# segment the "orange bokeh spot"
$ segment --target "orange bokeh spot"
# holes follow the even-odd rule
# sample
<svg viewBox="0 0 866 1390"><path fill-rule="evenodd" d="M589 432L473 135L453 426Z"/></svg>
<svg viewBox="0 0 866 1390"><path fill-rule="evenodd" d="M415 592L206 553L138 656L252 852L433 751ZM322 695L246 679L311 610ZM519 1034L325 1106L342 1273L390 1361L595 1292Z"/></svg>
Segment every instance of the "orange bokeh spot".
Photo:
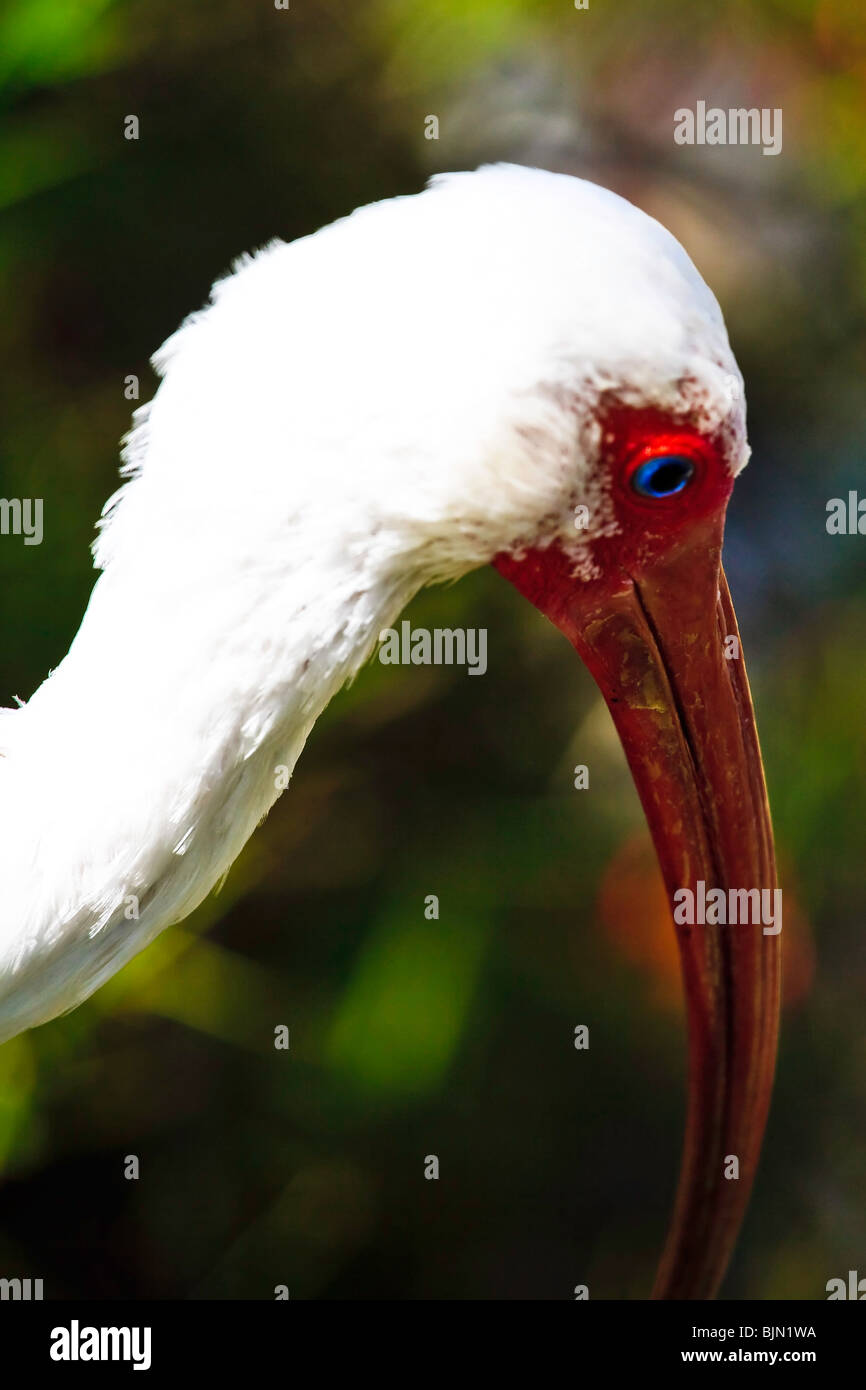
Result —
<svg viewBox="0 0 866 1390"><path fill-rule="evenodd" d="M682 991L678 950L671 915L671 908L648 832L639 830L625 839L615 851L601 878L596 909L608 940L618 954L644 977L654 1006L675 1011L682 1010ZM815 953L810 927L791 882L793 874L784 864L780 878L783 890L782 1003L785 1009L797 1006L808 995L814 975Z"/></svg>

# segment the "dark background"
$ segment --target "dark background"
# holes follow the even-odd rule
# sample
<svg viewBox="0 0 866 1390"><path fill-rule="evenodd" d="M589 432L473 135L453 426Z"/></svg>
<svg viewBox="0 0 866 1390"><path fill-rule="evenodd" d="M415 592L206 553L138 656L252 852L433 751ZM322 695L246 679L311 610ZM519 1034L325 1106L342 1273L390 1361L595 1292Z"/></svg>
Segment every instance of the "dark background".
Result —
<svg viewBox="0 0 866 1390"><path fill-rule="evenodd" d="M826 501L864 484L864 307L866 284L866 33L858 0L594 1L582 12L562 0L293 0L287 12L267 2L11 0L0 17L1 496L45 498L45 543L0 542L0 704L28 696L69 647L93 581L88 548L102 503L116 485L117 445L130 420L123 378L138 373L145 400L155 385L147 358L244 249L309 232L360 203L421 188L431 172L503 158L591 177L625 194L678 234L720 299L745 377L754 455L730 506L726 565L746 646L767 766L785 889L785 1010L777 1089L755 1196L723 1294L732 1298L823 1298L827 1279L866 1269L866 946L864 942L864 538L826 535ZM46 1297L272 1298L276 1283L302 1298L567 1298L580 1282L596 1297L645 1297L665 1229L682 1136L684 1039L675 948L639 807L604 708L566 642L490 570L418 598L407 615L415 625L488 627L490 666L483 681L456 669L370 666L322 718L287 793L234 868L222 893L158 941L77 1012L0 1048L0 1276L43 1277ZM674 145L673 111L696 103L783 108L784 152ZM591 766L590 791L572 790L575 763ZM277 1022L291 1027L291 1051L273 1051ZM573 1050L575 1024L590 1025L590 1052ZM423 898L440 895L440 921L424 920ZM422 1178L428 1153L441 1159L440 1182ZM125 115L140 117L140 140L123 139ZM116 655L135 680L135 641ZM140 1180L123 1179L127 1154L140 1157ZM440 140L424 139L427 115L439 116Z"/></svg>

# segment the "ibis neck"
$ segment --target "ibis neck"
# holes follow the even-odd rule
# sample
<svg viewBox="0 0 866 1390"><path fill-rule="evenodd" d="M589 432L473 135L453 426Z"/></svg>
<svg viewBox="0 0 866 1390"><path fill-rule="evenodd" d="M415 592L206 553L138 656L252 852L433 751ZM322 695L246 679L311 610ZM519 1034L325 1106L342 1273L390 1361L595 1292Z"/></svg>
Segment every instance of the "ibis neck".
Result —
<svg viewBox="0 0 866 1390"><path fill-rule="evenodd" d="M0 1040L76 1005L166 926L186 916L220 880L286 784L313 724L325 705L370 654L381 628L392 623L410 594L383 576L335 557L328 563L306 563L273 587L234 572L230 583L199 574L180 591L169 579L111 566L97 583L81 628L66 658L23 708L0 717L0 813L4 821L0 850Z"/></svg>

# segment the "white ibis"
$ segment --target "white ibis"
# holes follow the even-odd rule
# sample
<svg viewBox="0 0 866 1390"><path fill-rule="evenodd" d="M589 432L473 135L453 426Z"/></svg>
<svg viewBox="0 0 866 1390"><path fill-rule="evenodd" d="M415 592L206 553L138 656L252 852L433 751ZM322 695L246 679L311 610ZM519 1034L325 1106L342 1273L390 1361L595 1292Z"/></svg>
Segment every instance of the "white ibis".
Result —
<svg viewBox="0 0 866 1390"><path fill-rule="evenodd" d="M424 193L370 205L314 235L246 257L154 357L163 382L125 442L124 484L105 507L93 553L101 572L71 651L24 706L0 713L0 1040L75 1007L166 927L187 915L219 881L280 793L279 767L293 767L316 718L419 589L491 562L561 628L587 664L610 708L646 812L669 893L706 884L725 891L774 888L773 836L743 659L725 659L736 624L720 562L726 502L748 455L742 382L716 301L679 244L656 222L611 192L571 177L506 165L436 178ZM655 1296L708 1298L721 1280L749 1197L769 1102L777 1034L779 939L758 925L677 927L689 1011L690 1081L683 1173Z"/></svg>

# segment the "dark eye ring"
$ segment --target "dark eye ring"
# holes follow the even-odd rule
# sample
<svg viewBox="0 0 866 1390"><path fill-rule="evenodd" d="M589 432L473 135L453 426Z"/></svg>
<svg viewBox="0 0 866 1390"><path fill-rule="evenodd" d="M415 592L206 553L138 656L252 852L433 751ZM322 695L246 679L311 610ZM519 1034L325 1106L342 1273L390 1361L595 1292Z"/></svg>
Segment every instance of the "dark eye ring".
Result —
<svg viewBox="0 0 866 1390"><path fill-rule="evenodd" d="M663 499L676 495L686 488L694 476L695 466L692 460L682 455L674 454L667 454L651 458L638 465L630 479L632 488L642 496L652 499Z"/></svg>

